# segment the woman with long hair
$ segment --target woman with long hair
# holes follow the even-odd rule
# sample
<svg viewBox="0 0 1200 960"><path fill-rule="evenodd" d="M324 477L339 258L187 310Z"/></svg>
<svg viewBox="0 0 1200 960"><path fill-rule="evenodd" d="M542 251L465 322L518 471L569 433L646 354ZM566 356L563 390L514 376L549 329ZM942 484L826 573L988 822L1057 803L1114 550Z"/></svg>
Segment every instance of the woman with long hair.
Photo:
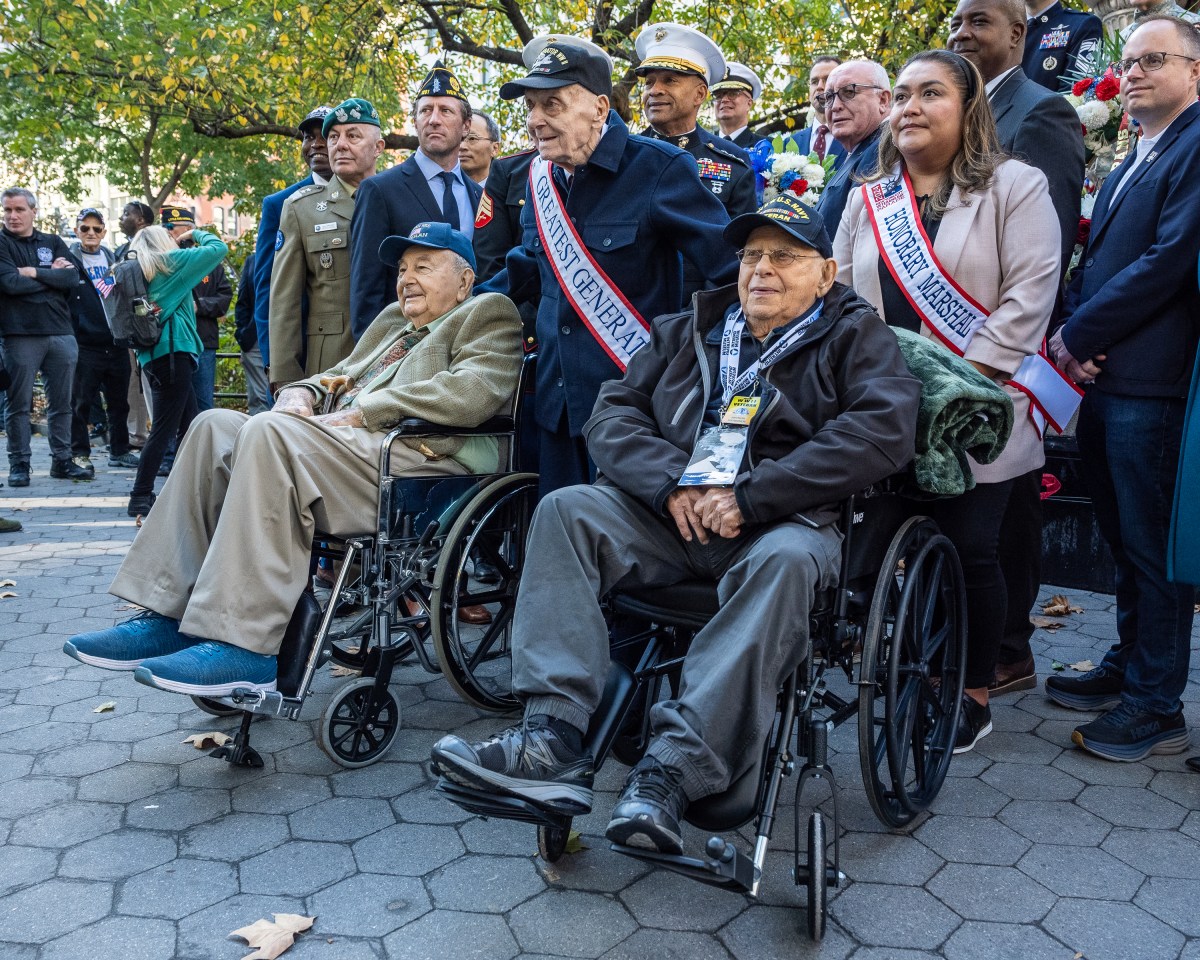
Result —
<svg viewBox="0 0 1200 960"><path fill-rule="evenodd" d="M137 359L151 387L152 427L142 452L127 510L129 516L147 515L155 502L154 481L172 436L181 441L197 410L191 379L203 346L196 327L192 289L229 253L226 244L213 234L200 230L188 231L174 238L165 228L155 225L141 229L129 243L129 253L135 255L147 282L149 299L160 309L163 326L159 341L151 348L138 350ZM196 245L182 250L177 243L190 237Z"/></svg>
<svg viewBox="0 0 1200 960"><path fill-rule="evenodd" d="M961 497L922 504L958 549L966 580L968 632L965 696L955 753L969 750L992 729L988 693L1005 624L1006 589L998 558L999 530L1014 480L1043 464L1041 408L1032 411L1028 393L1040 389L1038 355L1059 287L1060 237L1044 174L1001 153L983 80L975 66L959 55L937 49L912 56L897 78L889 120L880 137L877 167L852 194L836 236L835 257L840 266L838 277L874 305L889 325L920 332L962 356L986 376L1003 384L1015 407L1014 429L1007 446L994 464L971 464L976 486Z"/></svg>

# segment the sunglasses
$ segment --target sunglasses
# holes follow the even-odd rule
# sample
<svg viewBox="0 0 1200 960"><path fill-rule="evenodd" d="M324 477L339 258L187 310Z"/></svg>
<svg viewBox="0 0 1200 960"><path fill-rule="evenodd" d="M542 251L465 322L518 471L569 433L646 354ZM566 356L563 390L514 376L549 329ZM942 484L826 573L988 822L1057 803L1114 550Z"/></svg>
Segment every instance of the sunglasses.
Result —
<svg viewBox="0 0 1200 960"><path fill-rule="evenodd" d="M85 233L90 234L94 233L99 234L103 233L105 229L103 226L78 225L76 229L76 233Z"/></svg>

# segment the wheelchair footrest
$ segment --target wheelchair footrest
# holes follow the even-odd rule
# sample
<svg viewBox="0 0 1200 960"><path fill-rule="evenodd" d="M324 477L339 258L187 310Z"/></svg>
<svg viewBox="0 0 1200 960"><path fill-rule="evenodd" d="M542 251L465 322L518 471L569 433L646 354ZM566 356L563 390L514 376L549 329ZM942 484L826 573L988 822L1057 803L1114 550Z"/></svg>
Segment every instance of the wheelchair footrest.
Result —
<svg viewBox="0 0 1200 960"><path fill-rule="evenodd" d="M759 872L755 867L752 859L739 851L730 843L714 835L706 844L708 856L703 859L662 853L655 851L613 843L609 845L612 851L663 867L703 883L747 893L753 889L759 877Z"/></svg>
<svg viewBox="0 0 1200 960"><path fill-rule="evenodd" d="M558 828L568 828L574 816L585 815L588 811L575 807L564 807L557 809L542 805L517 797L483 792L455 784L442 777L434 789L468 812L487 818L507 819Z"/></svg>

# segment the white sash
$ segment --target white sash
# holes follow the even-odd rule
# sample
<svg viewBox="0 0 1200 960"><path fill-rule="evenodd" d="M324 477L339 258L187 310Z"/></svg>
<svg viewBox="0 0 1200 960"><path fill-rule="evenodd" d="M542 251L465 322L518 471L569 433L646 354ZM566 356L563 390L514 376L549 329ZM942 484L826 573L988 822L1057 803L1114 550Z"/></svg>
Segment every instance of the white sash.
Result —
<svg viewBox="0 0 1200 960"><path fill-rule="evenodd" d="M592 335L623 373L631 357L649 342L649 325L591 256L566 212L552 177L552 164L539 157L530 164L530 191L534 201L535 220L542 245L562 291Z"/></svg>
<svg viewBox="0 0 1200 960"><path fill-rule="evenodd" d="M909 176L902 170L889 179L861 186L879 251L891 275L926 326L953 352L962 357L976 330L989 318L989 312L956 283L940 264L921 223ZM1041 437L1048 422L1061 432L1081 402L1082 391L1047 359L1043 348L1036 354L1026 357L1009 383L1030 398L1030 418Z"/></svg>

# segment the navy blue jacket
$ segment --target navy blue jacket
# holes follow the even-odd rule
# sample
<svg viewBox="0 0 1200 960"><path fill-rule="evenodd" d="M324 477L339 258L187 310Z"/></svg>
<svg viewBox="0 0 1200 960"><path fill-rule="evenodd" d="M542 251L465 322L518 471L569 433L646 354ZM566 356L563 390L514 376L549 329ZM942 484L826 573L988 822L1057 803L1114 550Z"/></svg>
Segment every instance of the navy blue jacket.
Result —
<svg viewBox="0 0 1200 960"><path fill-rule="evenodd" d="M442 220L442 211L413 155L401 164L364 180L355 193L355 210L351 223L351 285L350 294L351 330L356 342L384 307L396 300L397 268L384 265L377 254L384 238L395 235L406 236L418 222ZM473 210L478 208L484 190L464 174L464 180Z"/></svg>
<svg viewBox="0 0 1200 960"><path fill-rule="evenodd" d="M731 283L738 274L733 250L720 236L730 217L720 202L699 180L695 159L670 144L633 135L615 112L609 112L608 129L585 166L577 167L565 207L590 254L647 322L660 315L679 311L684 306L681 255L714 284ZM602 384L622 373L588 330L561 291L539 239L532 203L526 202L521 215L522 242L507 255L505 270L476 290L505 293L517 303L540 298L537 320L539 351L536 388L536 419L544 429L557 431L565 409L570 435L580 437Z"/></svg>
<svg viewBox="0 0 1200 960"><path fill-rule="evenodd" d="M296 191L315 182L311 175L267 197L263 201L255 250L256 254L254 273L254 318L260 350L264 366L269 368L269 305L271 276L275 253L275 243L284 201Z"/></svg>
<svg viewBox="0 0 1200 960"><path fill-rule="evenodd" d="M807 155L813 152L812 138L816 128L808 126L801 130L791 134L800 152ZM837 166L841 165L847 152L845 147L835 139L831 130L827 134L826 149L828 154L832 153L837 158Z"/></svg>
<svg viewBox="0 0 1200 960"><path fill-rule="evenodd" d="M1113 201L1113 194L1124 172L1118 167L1106 179L1097 197L1089 239L1069 286L1064 309L1063 341L1073 356L1081 360L1106 354L1093 388L1124 396L1186 397L1200 333L1200 299L1195 266L1200 255L1200 192L1195 181L1195 159L1200 153L1200 104L1193 103L1170 125L1148 157L1143 157L1128 182Z"/></svg>
<svg viewBox="0 0 1200 960"><path fill-rule="evenodd" d="M835 238L844 209L853 190L861 187L861 182L855 178L874 170L878 156L878 142L883 124L859 144L847 159L840 161L828 183L824 187L815 208L820 213L831 241Z"/></svg>
<svg viewBox="0 0 1200 960"><path fill-rule="evenodd" d="M1028 78L1055 93L1063 93L1066 85L1063 79L1078 69L1083 69L1090 74L1093 70L1103 31L1101 20L1095 15L1066 8L1060 3L1055 3L1036 18L1028 18L1022 67Z"/></svg>

